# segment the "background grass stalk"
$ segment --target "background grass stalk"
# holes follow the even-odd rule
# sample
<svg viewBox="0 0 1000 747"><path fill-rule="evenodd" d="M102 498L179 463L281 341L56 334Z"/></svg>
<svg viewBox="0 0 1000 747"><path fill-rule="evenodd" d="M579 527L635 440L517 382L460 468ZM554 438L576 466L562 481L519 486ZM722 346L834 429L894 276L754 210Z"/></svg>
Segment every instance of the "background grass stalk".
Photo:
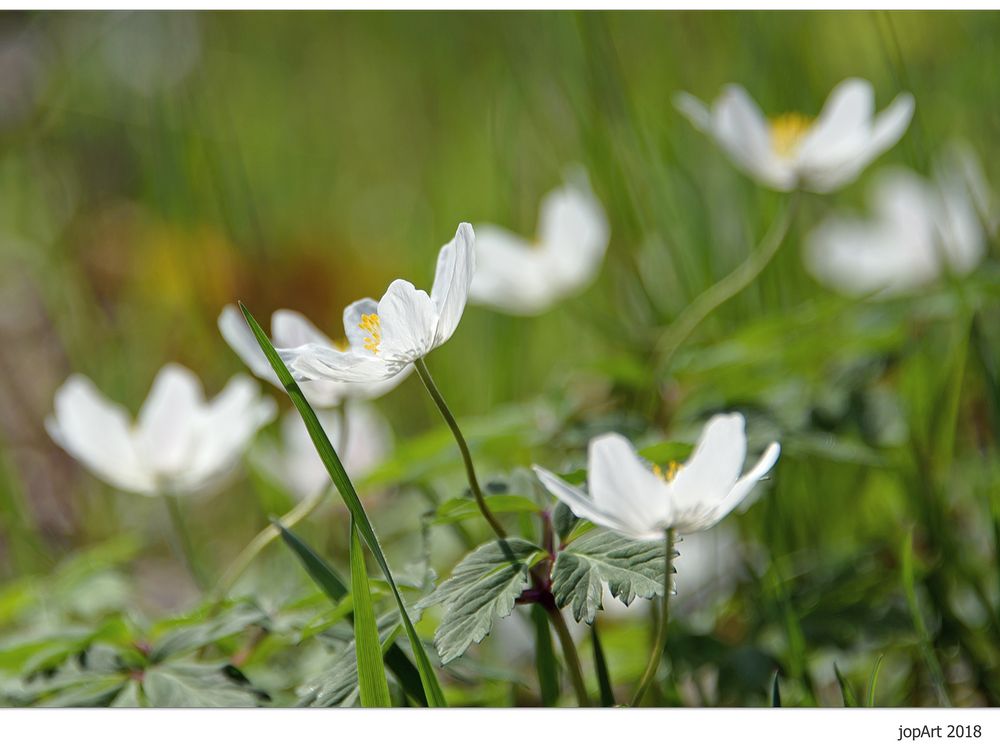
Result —
<svg viewBox="0 0 1000 747"><path fill-rule="evenodd" d="M675 538L675 533L673 529L668 529L665 534L665 565L664 586L661 604L661 614L653 647L643 675L631 701L633 707L638 706L653 680L659 667L666 644L669 618L669 604L671 589L671 565L673 557Z"/></svg>
<svg viewBox="0 0 1000 747"><path fill-rule="evenodd" d="M469 448L457 422L450 410L433 380L425 362L421 357L414 362L415 369L442 416L452 432L461 453L466 472L469 485L480 511L497 536L502 539L506 537L506 533L502 526L486 505L485 499L477 477Z"/></svg>

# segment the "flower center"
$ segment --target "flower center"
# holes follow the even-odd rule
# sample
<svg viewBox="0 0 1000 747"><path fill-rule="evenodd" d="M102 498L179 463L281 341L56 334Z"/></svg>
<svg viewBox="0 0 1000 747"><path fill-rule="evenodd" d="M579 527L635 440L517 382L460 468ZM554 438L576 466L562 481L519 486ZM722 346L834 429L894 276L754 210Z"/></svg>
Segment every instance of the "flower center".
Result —
<svg viewBox="0 0 1000 747"><path fill-rule="evenodd" d="M362 315L358 327L369 334L364 339L364 348L374 354L378 354L378 349L382 339L380 321L378 314L374 313Z"/></svg>
<svg viewBox="0 0 1000 747"><path fill-rule="evenodd" d="M652 468L653 473L659 478L665 482L672 482L676 476L680 468L680 463L674 460L671 460L664 469L659 466L654 464Z"/></svg>
<svg viewBox="0 0 1000 747"><path fill-rule="evenodd" d="M770 120L770 134L772 147L776 153L782 156L790 156L798 149L802 140L813 124L814 119L797 112L790 112L775 117Z"/></svg>

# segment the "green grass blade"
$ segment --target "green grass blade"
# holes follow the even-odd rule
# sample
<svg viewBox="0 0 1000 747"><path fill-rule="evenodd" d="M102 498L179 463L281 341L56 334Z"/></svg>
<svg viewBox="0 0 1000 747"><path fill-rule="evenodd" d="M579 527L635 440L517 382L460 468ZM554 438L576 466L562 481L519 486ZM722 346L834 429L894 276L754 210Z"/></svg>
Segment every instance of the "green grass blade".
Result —
<svg viewBox="0 0 1000 747"><path fill-rule="evenodd" d="M538 675L542 705L546 707L552 707L557 704L560 694L559 666L554 650L548 618L544 610L540 605L531 605L531 618L535 628L536 652L536 670Z"/></svg>
<svg viewBox="0 0 1000 747"><path fill-rule="evenodd" d="M948 695L943 672L933 647L933 643L921 612L917 596L914 566L913 549L913 533L912 528L905 537L901 552L901 569L903 586L911 616L916 630L920 638L920 649L940 702L943 707L951 707L950 699Z"/></svg>
<svg viewBox="0 0 1000 747"><path fill-rule="evenodd" d="M307 544L295 532L274 521L282 539L293 552L313 580L336 606L349 594L348 588L337 572L330 566ZM426 707L427 703L419 673L413 663L395 641L385 653L384 661L403 688L407 695L420 705ZM354 617L352 612L347 618L353 623Z"/></svg>
<svg viewBox="0 0 1000 747"><path fill-rule="evenodd" d="M596 619L591 626L591 635L595 670L599 685L601 707L611 707L615 706L615 700L606 659L600 639Z"/></svg>
<svg viewBox="0 0 1000 747"><path fill-rule="evenodd" d="M399 610L402 621L413 651L428 705L435 707L446 706L446 701L428 656L410 618L372 525L352 483L316 415L268 338L247 308L240 302L240 308L257 341L282 385L298 411L329 474L357 525L358 532L369 548L389 584Z"/></svg>
<svg viewBox="0 0 1000 747"><path fill-rule="evenodd" d="M857 699L849 683L845 678L836 663L834 663L834 671L841 690L843 701L845 707L857 707L858 704Z"/></svg>
<svg viewBox="0 0 1000 747"><path fill-rule="evenodd" d="M782 707L779 683L779 673L775 670L771 692L771 707Z"/></svg>
<svg viewBox="0 0 1000 747"><path fill-rule="evenodd" d="M392 703L385 674L379 636L365 564L363 549L353 519L350 528L350 559L352 588L354 600L354 630L360 700L363 707L390 707Z"/></svg>
<svg viewBox="0 0 1000 747"><path fill-rule="evenodd" d="M885 655L879 655L879 656L875 664L870 678L866 703L867 707L875 707L875 696L879 672Z"/></svg>

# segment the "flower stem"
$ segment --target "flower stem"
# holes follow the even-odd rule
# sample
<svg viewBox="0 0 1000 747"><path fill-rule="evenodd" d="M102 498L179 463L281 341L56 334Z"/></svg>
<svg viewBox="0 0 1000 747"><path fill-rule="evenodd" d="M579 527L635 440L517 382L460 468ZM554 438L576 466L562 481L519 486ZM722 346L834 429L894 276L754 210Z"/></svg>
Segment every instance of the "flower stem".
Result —
<svg viewBox="0 0 1000 747"><path fill-rule="evenodd" d="M414 368L453 434L462 456L470 488L480 511L497 536L502 539L506 537L506 533L502 526L487 506L477 478L474 466L468 446L458 424L435 384L423 358L418 358L414 363Z"/></svg>
<svg viewBox="0 0 1000 747"><path fill-rule="evenodd" d="M212 595L217 602L221 602L253 561L263 550L280 536L280 531L272 524L261 530L239 554L216 584ZM329 483L295 506L279 518L279 523L286 528L291 528L307 517L321 505L330 487ZM340 426L337 449L341 459L345 458L349 442L348 423L346 403L342 402L335 407Z"/></svg>
<svg viewBox="0 0 1000 747"><path fill-rule="evenodd" d="M557 634L573 687L580 707L590 707L590 702L583 676L581 665L574 641L563 616L559 609L552 603L543 605Z"/></svg>
<svg viewBox="0 0 1000 747"><path fill-rule="evenodd" d="M645 670L631 702L632 707L638 706L653 680L661 662L666 643L669 618L669 603L671 592L671 564L673 557L675 537L674 529L667 529L665 537L665 569L663 594L661 604L661 612L655 641Z"/></svg>
<svg viewBox="0 0 1000 747"><path fill-rule="evenodd" d="M183 515L177 496L171 493L166 493L164 497L168 510L176 539L180 547L182 558L199 590L204 591L208 586L207 581L196 555L190 535L187 530Z"/></svg>
<svg viewBox="0 0 1000 747"><path fill-rule="evenodd" d="M274 525L269 525L258 533L238 555L217 583L212 596L218 601L223 600L233 586L262 551L280 536L279 530ZM286 528L291 528L310 515L323 501L329 488L326 486L295 506L295 507L279 518L279 522Z"/></svg>
<svg viewBox="0 0 1000 747"><path fill-rule="evenodd" d="M667 369L679 348L701 323L716 309L751 284L775 257L786 237L799 203L799 192L794 192L785 209L762 240L757 249L738 267L697 296L677 317L663 333L655 346L656 370L661 373Z"/></svg>

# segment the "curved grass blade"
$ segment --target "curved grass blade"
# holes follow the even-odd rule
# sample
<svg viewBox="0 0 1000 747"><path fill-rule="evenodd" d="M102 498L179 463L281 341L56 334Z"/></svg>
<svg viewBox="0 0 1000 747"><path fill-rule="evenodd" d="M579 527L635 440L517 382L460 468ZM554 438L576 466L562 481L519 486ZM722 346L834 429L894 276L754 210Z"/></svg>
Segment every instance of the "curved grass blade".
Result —
<svg viewBox="0 0 1000 747"><path fill-rule="evenodd" d="M615 700L606 659L600 639L596 619L591 626L591 635L595 669L599 685L600 695L600 702L602 707L611 707L615 706Z"/></svg>
<svg viewBox="0 0 1000 747"><path fill-rule="evenodd" d="M945 680L941 666L933 647L933 643L922 614L917 596L914 567L913 548L913 532L912 527L904 540L901 552L901 567L903 587L912 619L920 640L920 649L941 705L945 707L951 707L950 699L948 695Z"/></svg>
<svg viewBox="0 0 1000 747"><path fill-rule="evenodd" d="M866 707L875 707L875 695L880 668L884 659L884 655L879 655L872 672L869 683Z"/></svg>
<svg viewBox="0 0 1000 747"><path fill-rule="evenodd" d="M282 525L277 521L273 521L286 545L291 549L312 579L336 605L350 594L347 586L334 569L330 566L307 544L295 533ZM410 698L420 705L426 706L427 702L419 672L410 659L397 643L393 642L384 655L384 661ZM353 613L347 616L353 625Z"/></svg>
<svg viewBox="0 0 1000 747"><path fill-rule="evenodd" d="M772 685L771 698L771 707L782 707L779 683L779 675L778 671L775 671Z"/></svg>
<svg viewBox="0 0 1000 747"><path fill-rule="evenodd" d="M355 523L352 518L350 529L350 549L349 553L354 604L354 629L359 691L362 707L392 707L391 699L385 674L379 635L370 590L362 546L356 528Z"/></svg>
<svg viewBox="0 0 1000 747"><path fill-rule="evenodd" d="M263 330L243 303L239 302L240 309L276 375L301 416L320 457L357 525L358 532L372 553L390 586L415 657L417 666L428 704L433 707L446 706L445 698L430 661L413 625L372 525L353 485L316 415Z"/></svg>
<svg viewBox="0 0 1000 747"><path fill-rule="evenodd" d="M843 702L845 707L857 707L858 704L857 699L849 683L843 675L836 663L834 663L834 671L842 694Z"/></svg>
<svg viewBox="0 0 1000 747"><path fill-rule="evenodd" d="M559 673L558 664L555 654L547 615L540 605L531 605L531 618L535 628L536 652L536 670L538 676L542 706L551 708L557 704L560 693Z"/></svg>

